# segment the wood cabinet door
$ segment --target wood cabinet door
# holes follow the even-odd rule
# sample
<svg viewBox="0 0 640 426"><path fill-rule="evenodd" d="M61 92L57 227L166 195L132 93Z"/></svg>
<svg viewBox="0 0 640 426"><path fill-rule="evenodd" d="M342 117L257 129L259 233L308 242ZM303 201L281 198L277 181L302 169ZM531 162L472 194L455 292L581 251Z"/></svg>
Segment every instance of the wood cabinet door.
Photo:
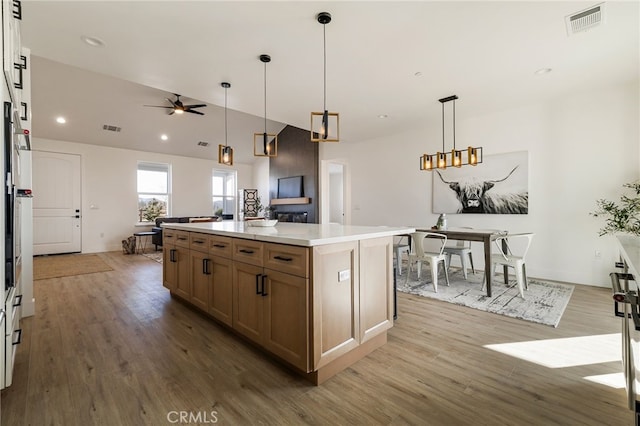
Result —
<svg viewBox="0 0 640 426"><path fill-rule="evenodd" d="M191 291L190 274L190 270L189 249L178 246L175 246L174 259L176 264L177 272L176 286L174 290L176 294L186 300L190 300Z"/></svg>
<svg viewBox="0 0 640 426"><path fill-rule="evenodd" d="M262 286L263 268L258 266L248 264L239 262L233 262L233 321L232 325L234 329L257 343L261 343L263 330L263 297L261 293Z"/></svg>
<svg viewBox="0 0 640 426"><path fill-rule="evenodd" d="M309 300L308 279L268 269L265 269L266 278L263 302L264 303L265 325L263 343L268 350L305 372L309 372L309 313L308 306Z"/></svg>
<svg viewBox="0 0 640 426"><path fill-rule="evenodd" d="M194 250L190 250L190 257L191 290L189 299L193 305L205 311L208 311L209 293L212 273L211 262L208 253Z"/></svg>
<svg viewBox="0 0 640 426"><path fill-rule="evenodd" d="M360 343L363 343L392 327L393 323L393 271L392 267L393 243L391 236L382 238L368 239L360 241Z"/></svg>
<svg viewBox="0 0 640 426"><path fill-rule="evenodd" d="M174 259L175 253L175 245L163 245L163 286L170 290L170 291L174 291L177 286L177 263Z"/></svg>
<svg viewBox="0 0 640 426"><path fill-rule="evenodd" d="M359 283L358 242L351 242L317 246L313 248L312 269L312 296L313 312L312 335L313 358L312 367L314 371L347 353L359 345L360 331Z"/></svg>
<svg viewBox="0 0 640 426"><path fill-rule="evenodd" d="M212 255L211 260L212 279L209 291L209 313L213 316L227 325L232 326L233 298L233 289L232 276L233 278L232 260Z"/></svg>

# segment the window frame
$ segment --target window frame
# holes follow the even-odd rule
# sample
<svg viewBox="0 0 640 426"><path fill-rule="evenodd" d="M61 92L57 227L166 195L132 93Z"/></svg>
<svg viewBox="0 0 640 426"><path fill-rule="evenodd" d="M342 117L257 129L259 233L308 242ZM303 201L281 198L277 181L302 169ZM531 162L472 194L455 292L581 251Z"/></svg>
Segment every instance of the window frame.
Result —
<svg viewBox="0 0 640 426"><path fill-rule="evenodd" d="M238 208L238 174L236 169L229 169L213 168L211 176L211 195L212 207L214 214L216 210L214 198L222 198L223 200L223 214L233 214L234 220L237 220ZM224 179L222 186L223 194L214 194L214 185L213 180L217 177L223 177ZM227 194L227 183L226 179L232 174L234 182L234 187L232 190L232 194ZM224 201L225 198L232 198L233 212L225 212L224 207L226 204Z"/></svg>
<svg viewBox="0 0 640 426"><path fill-rule="evenodd" d="M140 224L154 224L154 221L147 221L142 218L142 214L140 206L141 195L147 196L155 196L166 197L166 202L165 213L157 217L169 217L171 213L171 202L172 198L171 194L172 186L172 180L171 163L163 163L144 161L138 161L136 171L136 187L138 210L138 218L137 222ZM166 187L167 192L139 191L139 171L153 171L166 173L167 180Z"/></svg>

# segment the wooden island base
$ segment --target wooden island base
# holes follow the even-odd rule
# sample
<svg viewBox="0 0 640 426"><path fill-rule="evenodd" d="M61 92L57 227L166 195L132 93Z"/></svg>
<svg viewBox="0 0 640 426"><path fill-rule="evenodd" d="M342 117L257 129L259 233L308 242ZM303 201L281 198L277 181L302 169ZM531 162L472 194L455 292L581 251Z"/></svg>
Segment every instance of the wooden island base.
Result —
<svg viewBox="0 0 640 426"><path fill-rule="evenodd" d="M349 352L334 360L317 370L309 373L301 371L295 366L272 354L265 350L254 342L227 325L221 322L208 313L196 307L195 310L210 319L218 325L229 331L241 339L248 344L264 353L278 364L290 371L304 378L315 385L320 385L335 375L348 368L378 348L387 343L387 332L385 331L362 344ZM190 302L171 292L172 298L193 309L194 307Z"/></svg>
<svg viewBox="0 0 640 426"><path fill-rule="evenodd" d="M311 224L283 224L272 230L245 230L242 224L194 224L167 224L163 233L163 284L176 297L205 314L301 375L314 384L319 385L386 343L388 329L393 326L393 235L410 231L403 228L371 227L327 227Z"/></svg>
<svg viewBox="0 0 640 426"><path fill-rule="evenodd" d="M352 365L372 352L376 349L386 344L387 340L387 333L386 331L366 342L339 358L333 361L316 371L305 374L305 377L315 385L319 385Z"/></svg>

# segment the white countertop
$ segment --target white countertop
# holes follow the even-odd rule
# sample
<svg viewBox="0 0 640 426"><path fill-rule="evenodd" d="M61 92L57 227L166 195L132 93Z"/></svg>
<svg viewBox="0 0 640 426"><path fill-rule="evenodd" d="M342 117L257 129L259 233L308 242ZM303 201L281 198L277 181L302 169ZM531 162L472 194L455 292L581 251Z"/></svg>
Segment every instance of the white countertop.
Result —
<svg viewBox="0 0 640 426"><path fill-rule="evenodd" d="M622 234L616 236L620 249L620 253L629 267L629 272L635 276L637 282L640 282L640 237Z"/></svg>
<svg viewBox="0 0 640 426"><path fill-rule="evenodd" d="M248 226L246 222L225 221L221 222L183 223L162 223L164 228L204 233L278 243L302 246L315 246L397 235L414 232L415 228L403 227L371 226L351 226L332 224L280 223L272 227L256 227Z"/></svg>

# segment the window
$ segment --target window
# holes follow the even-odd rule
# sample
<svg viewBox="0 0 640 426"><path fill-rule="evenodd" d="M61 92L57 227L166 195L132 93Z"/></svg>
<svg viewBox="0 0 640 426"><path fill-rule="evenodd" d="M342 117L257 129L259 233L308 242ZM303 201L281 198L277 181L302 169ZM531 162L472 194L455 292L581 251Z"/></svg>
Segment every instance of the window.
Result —
<svg viewBox="0 0 640 426"><path fill-rule="evenodd" d="M213 211L216 216L227 215L227 214L236 216L236 176L237 172L232 170L215 170L214 168L212 179L212 191Z"/></svg>
<svg viewBox="0 0 640 426"><path fill-rule="evenodd" d="M169 191L170 185L169 179L170 173L170 164L165 164L139 162L137 170L138 213L138 222L152 222L158 217L167 216L169 212L169 203L170 195Z"/></svg>

